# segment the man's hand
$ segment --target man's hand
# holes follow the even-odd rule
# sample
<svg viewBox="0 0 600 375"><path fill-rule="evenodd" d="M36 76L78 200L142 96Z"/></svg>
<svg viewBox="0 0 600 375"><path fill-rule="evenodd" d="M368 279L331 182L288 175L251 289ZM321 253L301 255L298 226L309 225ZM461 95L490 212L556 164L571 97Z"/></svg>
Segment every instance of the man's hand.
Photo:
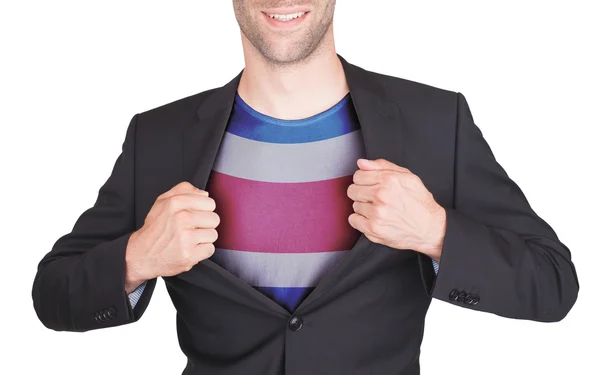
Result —
<svg viewBox="0 0 600 375"><path fill-rule="evenodd" d="M360 169L354 173L353 180L347 191L347 196L354 200L353 207L355 213L351 214L348 219L351 226L365 234L367 238L373 242L399 249L410 249L423 253L439 263L446 229L446 210L438 204L422 182L420 178L407 169L383 159L371 161L364 159L359 159L357 163Z"/></svg>
<svg viewBox="0 0 600 375"><path fill-rule="evenodd" d="M135 288L145 281L160 276L172 276L189 270L197 263L211 256L215 250L214 243L218 236L216 228L220 222L220 218L214 211L216 207L215 201L209 197L207 192L197 188L188 182L182 182L158 197L148 214L142 227L131 235L126 251L126 277L125 288L127 293L131 293Z"/></svg>

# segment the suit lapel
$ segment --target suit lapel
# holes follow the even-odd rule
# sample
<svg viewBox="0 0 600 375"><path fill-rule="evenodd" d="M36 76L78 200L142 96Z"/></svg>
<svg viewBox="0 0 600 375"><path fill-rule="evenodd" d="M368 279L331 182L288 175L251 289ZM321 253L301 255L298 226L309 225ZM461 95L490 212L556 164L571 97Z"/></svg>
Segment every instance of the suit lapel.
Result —
<svg viewBox="0 0 600 375"><path fill-rule="evenodd" d="M235 96L242 72L225 85L214 90L202 103L196 111L197 117L196 121L188 123L184 126L182 135L183 153L183 164L184 180L190 181L193 185L200 189L205 189L223 137L225 133L233 105ZM280 305L216 263L209 259L197 263L192 269L206 267L220 275L233 287L238 288L260 306L280 315L289 316L289 312Z"/></svg>
<svg viewBox="0 0 600 375"><path fill-rule="evenodd" d="M205 189L211 170L228 123L235 96L242 72L225 85L214 90L202 103L196 111L197 117L196 121L188 123L183 127L183 163L184 177L197 187L201 189Z"/></svg>
<svg viewBox="0 0 600 375"><path fill-rule="evenodd" d="M387 100L384 89L369 72L349 63L342 57L338 55L343 67L353 103L356 110L366 148L367 159L383 158L397 164L402 165L401 128L401 116L399 108L393 103ZM200 189L205 188L228 123L242 71L226 85L216 89L206 97L197 110L197 120L186 124L183 129L183 166L184 178ZM373 250L372 243L363 233L345 257L322 277L315 289L299 306L296 311L304 309L318 300ZM289 315L288 311L275 302L215 263L208 259L198 264L210 268L222 275L233 284L247 290L258 302L280 314Z"/></svg>
<svg viewBox="0 0 600 375"><path fill-rule="evenodd" d="M360 125L364 142L367 159L383 158L400 165L403 163L400 159L402 149L400 145L400 131L401 127L399 109L394 103L387 101L384 89L372 77L370 73L346 61L342 56L338 55L343 67L352 100ZM323 276L315 288L302 302L295 311L301 313L314 304L330 290L346 275L359 265L374 249L373 243L362 233L358 240L346 256Z"/></svg>

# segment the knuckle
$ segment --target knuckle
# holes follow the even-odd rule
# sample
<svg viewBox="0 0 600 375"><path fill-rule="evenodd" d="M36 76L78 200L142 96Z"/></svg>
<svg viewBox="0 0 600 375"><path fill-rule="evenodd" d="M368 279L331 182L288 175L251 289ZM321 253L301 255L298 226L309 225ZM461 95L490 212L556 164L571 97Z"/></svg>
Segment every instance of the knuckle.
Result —
<svg viewBox="0 0 600 375"><path fill-rule="evenodd" d="M177 195L170 197L168 201L168 206L171 211L171 212L175 212L181 210L183 207L185 203L185 197L180 195Z"/></svg>
<svg viewBox="0 0 600 375"><path fill-rule="evenodd" d="M202 258L205 259L213 255L215 251L215 247L213 243L203 243L198 246L198 251L200 251L202 255Z"/></svg>
<svg viewBox="0 0 600 375"><path fill-rule="evenodd" d="M387 211L385 206L377 204L376 203L373 207L373 215L377 218L384 218Z"/></svg>
<svg viewBox="0 0 600 375"><path fill-rule="evenodd" d="M180 182L167 191L162 194L163 196L175 194L185 191L186 187L185 186L185 182Z"/></svg>
<svg viewBox="0 0 600 375"><path fill-rule="evenodd" d="M372 226L371 232L374 236L378 237L382 237L381 236L382 227L378 225L375 223L373 223Z"/></svg>
<svg viewBox="0 0 600 375"><path fill-rule="evenodd" d="M186 210L182 210L180 211L176 211L173 215L173 219L176 224L178 227L182 227L188 224L190 220L190 212Z"/></svg>
<svg viewBox="0 0 600 375"><path fill-rule="evenodd" d="M388 186L391 184L395 183L397 177L397 173L385 170L382 170L378 171L378 179L384 186Z"/></svg>
<svg viewBox="0 0 600 375"><path fill-rule="evenodd" d="M367 231L374 234L375 235L377 235L377 227L373 221L368 221L365 226L366 226Z"/></svg>
<svg viewBox="0 0 600 375"><path fill-rule="evenodd" d="M387 189L383 188L384 187L378 187L374 192L374 198L380 202L383 202L387 200Z"/></svg>
<svg viewBox="0 0 600 375"><path fill-rule="evenodd" d="M408 174L407 177L407 181L411 184L417 184L421 182L421 181L420 177L414 174Z"/></svg>
<svg viewBox="0 0 600 375"><path fill-rule="evenodd" d="M192 260L193 259L187 258L185 263L183 264L183 268L182 266L184 272L190 271L194 264Z"/></svg>
<svg viewBox="0 0 600 375"><path fill-rule="evenodd" d="M187 246L182 245L180 248L179 259L180 259L180 263L185 266L186 265L190 262L187 260L189 260L191 255L187 247Z"/></svg>
<svg viewBox="0 0 600 375"><path fill-rule="evenodd" d="M215 241L217 237L217 234L215 229L205 228L203 230L202 228L198 234L198 243L211 243Z"/></svg>
<svg viewBox="0 0 600 375"><path fill-rule="evenodd" d="M383 180L387 187L388 186L392 186L398 183L398 176L394 174L388 173L383 176Z"/></svg>

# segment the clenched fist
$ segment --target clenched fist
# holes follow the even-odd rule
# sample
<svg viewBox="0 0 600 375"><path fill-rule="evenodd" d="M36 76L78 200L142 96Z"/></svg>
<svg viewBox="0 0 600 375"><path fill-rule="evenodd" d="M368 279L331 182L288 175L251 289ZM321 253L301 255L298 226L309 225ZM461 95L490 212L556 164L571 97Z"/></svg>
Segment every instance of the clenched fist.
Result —
<svg viewBox="0 0 600 375"><path fill-rule="evenodd" d="M197 188L188 182L182 182L158 197L149 212L142 227L131 235L126 251L126 273L125 288L127 293L131 293L134 289L146 280L162 276L172 276L189 270L199 262L211 256L215 250L214 243L218 236L216 229L220 221L219 217L214 211L216 207L215 201L209 197L207 192Z"/></svg>

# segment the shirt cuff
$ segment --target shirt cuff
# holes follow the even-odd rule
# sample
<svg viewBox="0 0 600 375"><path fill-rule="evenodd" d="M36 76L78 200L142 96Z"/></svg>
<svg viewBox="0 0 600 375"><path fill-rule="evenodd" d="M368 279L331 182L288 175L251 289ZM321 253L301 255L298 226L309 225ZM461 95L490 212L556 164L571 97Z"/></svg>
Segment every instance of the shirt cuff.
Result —
<svg viewBox="0 0 600 375"><path fill-rule="evenodd" d="M132 308L134 308L141 296L146 285L147 281L145 281L137 287L134 291L129 294L128 295L131 305Z"/></svg>

